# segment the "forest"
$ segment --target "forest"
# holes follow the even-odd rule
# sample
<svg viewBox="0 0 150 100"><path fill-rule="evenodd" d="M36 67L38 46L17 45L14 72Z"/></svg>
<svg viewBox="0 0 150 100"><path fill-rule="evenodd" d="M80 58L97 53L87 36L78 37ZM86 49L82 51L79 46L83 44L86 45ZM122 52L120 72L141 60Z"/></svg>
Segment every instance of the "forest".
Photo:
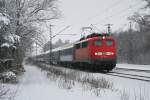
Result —
<svg viewBox="0 0 150 100"><path fill-rule="evenodd" d="M41 31L38 26L44 23L53 19L57 19L59 16L59 11L58 11L56 6L55 5L55 1L57 0L0 0L0 81L1 79L1 73L10 71L14 73L15 74L17 74L23 71L24 71L23 64L23 62L26 56L26 54L29 50L33 48L33 44L35 43L39 45L41 45L42 37Z"/></svg>
<svg viewBox="0 0 150 100"><path fill-rule="evenodd" d="M117 42L118 58L118 62L120 63L125 62L123 63L138 64L150 64L150 42L149 44L150 38L150 14L146 12L147 13L141 12L143 13L137 12L136 11L134 15L129 17L128 20L131 21L129 25L130 26L129 30L125 31L121 31L117 33L119 34L115 34ZM150 7L150 1L148 0L144 0L148 4L144 5L146 6L140 9L144 10L148 10L149 13ZM133 25L137 27L134 29L133 30ZM132 24L133 23L135 24Z"/></svg>

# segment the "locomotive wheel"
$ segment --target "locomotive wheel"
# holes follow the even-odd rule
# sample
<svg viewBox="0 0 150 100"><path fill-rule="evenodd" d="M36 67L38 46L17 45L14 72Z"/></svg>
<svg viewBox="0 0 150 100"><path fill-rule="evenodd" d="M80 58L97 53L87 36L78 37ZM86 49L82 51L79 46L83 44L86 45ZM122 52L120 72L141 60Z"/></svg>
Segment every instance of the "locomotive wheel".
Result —
<svg viewBox="0 0 150 100"><path fill-rule="evenodd" d="M72 66L74 69L77 69L78 64L77 63L73 63Z"/></svg>
<svg viewBox="0 0 150 100"><path fill-rule="evenodd" d="M110 69L108 69L107 68L106 73L109 73Z"/></svg>
<svg viewBox="0 0 150 100"><path fill-rule="evenodd" d="M98 72L99 70L98 66L93 64L94 65L90 65L89 70L93 72Z"/></svg>

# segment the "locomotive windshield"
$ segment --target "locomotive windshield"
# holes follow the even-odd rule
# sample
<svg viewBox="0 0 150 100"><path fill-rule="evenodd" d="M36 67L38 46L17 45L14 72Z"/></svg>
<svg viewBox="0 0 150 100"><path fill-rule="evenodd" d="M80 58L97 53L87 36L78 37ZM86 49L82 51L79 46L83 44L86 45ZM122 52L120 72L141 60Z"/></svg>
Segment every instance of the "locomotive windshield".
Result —
<svg viewBox="0 0 150 100"><path fill-rule="evenodd" d="M101 40L97 40L94 42L94 46L101 46L102 45L102 41Z"/></svg>
<svg viewBox="0 0 150 100"><path fill-rule="evenodd" d="M107 46L112 46L113 42L112 40L107 40L106 43Z"/></svg>
<svg viewBox="0 0 150 100"><path fill-rule="evenodd" d="M80 43L75 45L76 49L79 49L80 47Z"/></svg>
<svg viewBox="0 0 150 100"><path fill-rule="evenodd" d="M88 42L87 41L82 43L82 48L86 48L88 46Z"/></svg>

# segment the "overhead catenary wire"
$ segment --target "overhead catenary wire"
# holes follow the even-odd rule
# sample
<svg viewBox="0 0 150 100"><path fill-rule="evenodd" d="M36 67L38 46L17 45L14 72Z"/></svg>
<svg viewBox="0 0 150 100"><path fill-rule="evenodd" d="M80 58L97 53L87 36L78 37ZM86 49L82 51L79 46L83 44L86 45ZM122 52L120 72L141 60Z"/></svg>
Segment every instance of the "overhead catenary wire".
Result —
<svg viewBox="0 0 150 100"><path fill-rule="evenodd" d="M96 26L92 24L90 25L93 29L94 28L100 32L101 30L96 27Z"/></svg>
<svg viewBox="0 0 150 100"><path fill-rule="evenodd" d="M102 15L103 13L105 13L111 9L111 10L117 7L117 5L120 5L123 2L119 0L119 1L117 1L114 3L107 8L102 13L99 14L97 14L93 16L88 18L88 19L85 20L83 22L79 22L79 23L73 25L70 25L70 27L66 28L69 29L70 28L71 29L73 27L80 24L85 23L86 22L94 19L101 14ZM100 20L100 22L96 23L95 24L92 24L94 28L95 27L95 25L101 24L101 22L103 22L106 21L106 19L114 17L114 16L120 16L122 13L124 13L130 9L132 9L134 8L137 7L137 4L139 6L139 3L141 3L141 1L137 3L135 5L132 5L130 7L128 7L118 12L118 13L113 14ZM80 35L78 33L76 33L71 36ZM97 30L100 30L97 28ZM123 17L120 17L123 18ZM96 29L96 28L95 29ZM66 30L66 29L65 29ZM55 37L55 36L54 37Z"/></svg>
<svg viewBox="0 0 150 100"><path fill-rule="evenodd" d="M107 21L109 18L112 18L116 16L118 16L116 18L120 20L118 21L119 23L116 24L121 24L122 22L120 21L126 17L129 17L129 16L126 16L126 13L128 11L128 9L125 9L123 13L123 10L122 11L120 11L120 13L118 12L118 14L114 14L114 16L111 15L111 16L109 16L100 21L101 21L95 24L91 24L94 25L96 27L98 25L102 23L105 23L105 21ZM137 6L134 6L133 8L137 7ZM129 12L133 14L133 12ZM133 10L135 10L134 8ZM123 27L124 25L122 26ZM116 25L114 24L114 25ZM106 19L107 19L107 20ZM114 21L114 20L113 20ZM127 23L126 24L127 24ZM96 25L96 26L95 25Z"/></svg>
<svg viewBox="0 0 150 100"><path fill-rule="evenodd" d="M104 21L109 18L111 17L111 18L115 16L122 15L120 14L124 13L130 9L137 7L137 5L140 6L137 4L141 3L139 2L135 4L122 10L117 13L115 13L109 16L104 18L97 23L93 24L95 25L100 24L100 22Z"/></svg>
<svg viewBox="0 0 150 100"><path fill-rule="evenodd" d="M110 10L111 7L111 10L113 6L115 8L118 4L123 3L119 0L118 1L114 3L105 9L104 10L104 11L93 16L88 18L85 20L84 21L84 22L89 21L105 13Z"/></svg>
<svg viewBox="0 0 150 100"><path fill-rule="evenodd" d="M138 7L136 6L139 2L127 8L124 9L118 12L118 13L115 13L115 14L111 15L102 19L101 21L95 24L92 24L92 26L95 26L96 27L95 25L97 25L102 23L110 18L114 17L119 15L120 17L119 17L119 20L120 20L120 18L123 19L124 17L123 16L125 16L123 13L127 12L130 9ZM98 27L97 30L99 30ZM123 16L121 14L123 14ZM139 6L139 5L138 5ZM140 6L141 6L141 5ZM135 9L134 10L135 10ZM120 16L121 15L121 16ZM118 18L118 17L117 17ZM121 22L120 22L121 23Z"/></svg>
<svg viewBox="0 0 150 100"><path fill-rule="evenodd" d="M110 10L111 10L117 7L118 4L121 4L123 2L119 0L119 1L116 2L111 5L103 11L104 11L93 16L88 18L85 20L83 22L76 24L75 25L81 24L96 18L97 16L102 15ZM126 8L125 10L129 9L130 7ZM139 4L141 1L137 3ZM135 6L135 5L131 5L131 6ZM122 12L123 10L119 11ZM110 15L111 17L112 15ZM136 4L136 5L138 5ZM113 14L114 15L114 14ZM105 18L104 18L105 19Z"/></svg>
<svg viewBox="0 0 150 100"><path fill-rule="evenodd" d="M112 8L117 6L119 4L123 2L119 0L118 1L114 3L108 7L101 13L99 13L93 16L88 18L82 22L75 24L70 26L70 28L76 26L76 25L84 23L93 19L101 14L106 13L106 11L109 11L111 7L112 10ZM76 35L78 35L77 33Z"/></svg>
<svg viewBox="0 0 150 100"><path fill-rule="evenodd" d="M67 26L61 30L53 36L51 37L53 38L57 36L57 35L61 35L59 34L61 33L70 27L70 25ZM66 33L66 35L67 35L67 34Z"/></svg>
<svg viewBox="0 0 150 100"><path fill-rule="evenodd" d="M138 6L139 6L139 3L141 3L141 1L133 5L131 5L131 6L126 8L122 10L117 13L115 13L109 16L104 18L99 22L95 24L91 24L94 26L95 25L102 24L100 22L106 21L106 19L110 18L111 16L111 18L115 16L116 16L120 15L119 16L123 13L124 13L130 9L132 9ZM96 15L92 18L91 16L91 19L93 19L97 17ZM89 20L88 18L87 20ZM78 35L77 33L76 35ZM141 6L142 5L140 5L140 6ZM110 8L110 7L109 6L109 8ZM112 9L112 8L111 7L111 9ZM106 11L105 10L105 12L106 12ZM122 16L122 18L123 18L123 17ZM85 19L85 21L86 21L86 20ZM72 25L72 27L73 27L73 26Z"/></svg>

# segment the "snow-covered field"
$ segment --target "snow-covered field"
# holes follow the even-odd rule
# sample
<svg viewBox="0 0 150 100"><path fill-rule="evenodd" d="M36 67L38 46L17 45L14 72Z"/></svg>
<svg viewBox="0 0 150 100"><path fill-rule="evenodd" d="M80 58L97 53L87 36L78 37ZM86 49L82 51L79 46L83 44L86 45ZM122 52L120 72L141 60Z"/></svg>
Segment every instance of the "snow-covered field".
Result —
<svg viewBox="0 0 150 100"><path fill-rule="evenodd" d="M20 78L20 83L15 85L11 84L7 84L6 86L10 88L11 92L15 92L16 91L14 98L14 100L149 100L150 98L149 96L150 92L150 83L141 81L123 78L119 77L111 76L103 74L97 73L90 73L92 76L97 77L103 77L113 83L113 89L102 89L101 91L101 95L97 96L93 94L94 93L87 89L82 88L80 84L76 84L73 88L69 89L65 89L58 87L58 85L54 82L48 78L46 72L41 70L35 66L27 65L25 65L26 72ZM132 68L132 65L124 64L121 64L116 66L127 67L131 66ZM79 73L87 74L89 72L85 72L79 71ZM136 65L136 66L141 67L140 65ZM144 67L148 68L148 66L144 66L143 64ZM66 70L70 70L72 69L68 69Z"/></svg>

